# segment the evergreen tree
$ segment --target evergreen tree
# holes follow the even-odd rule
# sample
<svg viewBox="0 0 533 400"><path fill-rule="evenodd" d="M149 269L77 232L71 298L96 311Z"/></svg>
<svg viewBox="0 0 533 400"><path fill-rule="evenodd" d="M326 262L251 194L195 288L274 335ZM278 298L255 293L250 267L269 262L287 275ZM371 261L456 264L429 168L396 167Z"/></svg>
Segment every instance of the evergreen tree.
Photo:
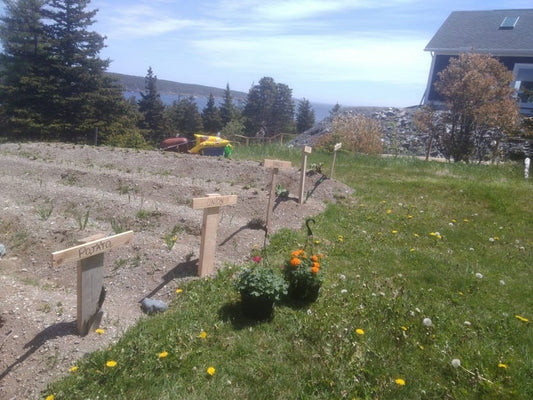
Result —
<svg viewBox="0 0 533 400"><path fill-rule="evenodd" d="M218 108L215 104L215 100L213 94L211 93L205 108L203 109L202 116L203 127L206 132L213 133L219 132L222 128L222 122L220 117L220 113Z"/></svg>
<svg viewBox="0 0 533 400"><path fill-rule="evenodd" d="M314 126L315 122L315 116L314 111L311 106L309 101L305 98L300 101L298 105L298 109L296 121L297 132L301 133L309 129Z"/></svg>
<svg viewBox="0 0 533 400"><path fill-rule="evenodd" d="M38 0L5 1L5 15L0 20L0 38L3 49L0 60L0 69L2 73L0 84L0 103L2 107L2 119L6 132L16 137L25 137L33 139L43 138L44 132L48 123L47 107L49 99L48 92L52 90L49 80L50 72L48 68L51 56L47 37L42 18L44 1Z"/></svg>
<svg viewBox="0 0 533 400"><path fill-rule="evenodd" d="M220 116L222 125L224 126L234 119L239 117L239 110L235 106L233 102L233 98L230 90L229 83L228 83L225 90L222 103L220 106Z"/></svg>
<svg viewBox="0 0 533 400"><path fill-rule="evenodd" d="M142 119L139 124L141 129L145 132L145 136L147 140L154 144L158 144L165 136L168 136L168 131L165 114L165 107L160 98L160 95L157 88L157 76L154 75L151 67L149 67L145 80L145 93L140 93L141 97L138 103L139 107L139 111L142 115Z"/></svg>
<svg viewBox="0 0 533 400"><path fill-rule="evenodd" d="M104 130L122 118L121 112L124 101L120 87L104 73L110 62L99 58L99 52L104 46L104 38L95 32L88 31L98 10L86 11L89 0L10 0L6 2L6 14L1 20L0 33L3 49L1 67L6 73L2 80L0 99L8 131L17 136L46 139L76 140L93 136L94 128L99 127Z"/></svg>
<svg viewBox="0 0 533 400"><path fill-rule="evenodd" d="M341 107L339 103L337 102L334 107L330 110L329 115L330 113L330 117L334 117L341 111Z"/></svg>
<svg viewBox="0 0 533 400"><path fill-rule="evenodd" d="M276 84L272 78L265 77L260 80L258 85L254 85L249 92L243 114L246 119L247 135L254 135L261 134L267 136L273 136L279 133L284 129L289 129L294 119L294 103L292 99L292 91L286 84Z"/></svg>
<svg viewBox="0 0 533 400"><path fill-rule="evenodd" d="M111 80L104 76L104 71L108 68L110 61L99 58L99 53L104 47L104 37L97 33L89 30L94 21L97 10L86 10L91 0L49 0L44 11L44 18L51 23L46 27L50 39L53 61L52 68L55 93L50 105L54 118L51 128L55 130L61 140L77 140L78 136L85 135L93 130L102 115L102 107L122 100L119 87ZM105 109L105 113L112 113L114 109Z"/></svg>
<svg viewBox="0 0 533 400"><path fill-rule="evenodd" d="M190 140L195 140L194 133L197 133L203 129L202 118L198 110L198 106L191 95L190 97L176 101L174 101L167 111L167 116L170 121L171 127L179 132L179 134L186 137Z"/></svg>

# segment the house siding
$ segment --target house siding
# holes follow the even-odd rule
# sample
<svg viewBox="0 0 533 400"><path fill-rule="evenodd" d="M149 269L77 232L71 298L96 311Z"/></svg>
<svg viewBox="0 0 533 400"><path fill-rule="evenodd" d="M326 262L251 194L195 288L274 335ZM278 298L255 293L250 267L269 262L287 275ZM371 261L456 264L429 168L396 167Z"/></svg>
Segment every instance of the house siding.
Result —
<svg viewBox="0 0 533 400"><path fill-rule="evenodd" d="M449 64L451 57L457 57L457 55L450 55L436 54L434 58L432 69L432 75L430 79L430 87L424 102L427 104L435 102L441 102L445 99L435 90L434 84L438 79L438 73L444 70ZM512 72L514 68L515 64L521 63L528 64L533 64L533 57L517 56L494 56L501 62Z"/></svg>

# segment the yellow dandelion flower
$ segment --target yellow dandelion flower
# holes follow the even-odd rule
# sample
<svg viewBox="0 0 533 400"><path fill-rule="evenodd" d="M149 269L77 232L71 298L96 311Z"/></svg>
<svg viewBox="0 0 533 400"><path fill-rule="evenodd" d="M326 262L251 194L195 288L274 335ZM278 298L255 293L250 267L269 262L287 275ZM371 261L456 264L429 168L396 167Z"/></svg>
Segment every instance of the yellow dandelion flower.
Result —
<svg viewBox="0 0 533 400"><path fill-rule="evenodd" d="M503 363L499 363L498 366L498 367L503 369L507 369L508 367L507 365Z"/></svg>
<svg viewBox="0 0 533 400"><path fill-rule="evenodd" d="M72 366L69 370L69 372L73 373L77 371L78 370L78 366Z"/></svg>
<svg viewBox="0 0 533 400"><path fill-rule="evenodd" d="M396 380L395 378L395 383L400 386L405 386L405 380L401 378L397 378Z"/></svg>
<svg viewBox="0 0 533 400"><path fill-rule="evenodd" d="M387 209L386 212L387 214L391 214L392 212L392 210L391 209Z"/></svg>
<svg viewBox="0 0 533 400"><path fill-rule="evenodd" d="M415 233L414 232L414 236L418 238L419 236L420 238L419 234Z"/></svg>
<svg viewBox="0 0 533 400"><path fill-rule="evenodd" d="M408 215L407 217L408 219L412 219L414 217L412 215Z"/></svg>
<svg viewBox="0 0 533 400"><path fill-rule="evenodd" d="M117 363L117 362L113 360L110 360L106 362L106 366L110 368L112 368L116 367Z"/></svg>
<svg viewBox="0 0 533 400"><path fill-rule="evenodd" d="M424 346L420 344L418 346L420 350L424 350Z"/></svg>
<svg viewBox="0 0 533 400"><path fill-rule="evenodd" d="M314 243L318 245L319 243L320 245L320 240L315 240Z"/></svg>
<svg viewBox="0 0 533 400"><path fill-rule="evenodd" d="M356 333L359 335L364 335L364 330L359 328L357 330L356 328Z"/></svg>
<svg viewBox="0 0 533 400"><path fill-rule="evenodd" d="M159 353L158 354L158 358L166 358L168 356L168 352L164 351Z"/></svg>
<svg viewBox="0 0 533 400"><path fill-rule="evenodd" d="M515 318L523 322L527 322L526 323L530 321L528 319L523 317L519 315L515 315Z"/></svg>
<svg viewBox="0 0 533 400"><path fill-rule="evenodd" d="M104 329L99 328L95 330L95 334L96 333L100 335L104 334L105 333Z"/></svg>
<svg viewBox="0 0 533 400"><path fill-rule="evenodd" d="M465 294L461 291L458 291L458 294L462 296Z"/></svg>
<svg viewBox="0 0 533 400"><path fill-rule="evenodd" d="M456 223L457 221L455 218L451 220L452 223Z"/></svg>
<svg viewBox="0 0 533 400"><path fill-rule="evenodd" d="M207 368L207 373L209 376L213 376L214 375L216 371L214 367L211 366Z"/></svg>
<svg viewBox="0 0 533 400"><path fill-rule="evenodd" d="M470 221L466 218L462 220L464 221L463 222L467 223Z"/></svg>
<svg viewBox="0 0 533 400"><path fill-rule="evenodd" d="M342 235L338 235L338 241L342 243L344 241L344 237Z"/></svg>
<svg viewBox="0 0 533 400"><path fill-rule="evenodd" d="M396 234L399 232L396 230L392 230L392 234Z"/></svg>
<svg viewBox="0 0 533 400"><path fill-rule="evenodd" d="M176 288L176 293L179 294L183 292L184 291L180 288L178 288L177 290Z"/></svg>
<svg viewBox="0 0 533 400"><path fill-rule="evenodd" d="M50 396L49 394L46 398L46 400L54 400L55 398L55 397L52 393Z"/></svg>
<svg viewBox="0 0 533 400"><path fill-rule="evenodd" d="M431 236L435 236L438 235L434 232L430 232L429 235Z"/></svg>
<svg viewBox="0 0 533 400"><path fill-rule="evenodd" d="M207 332L203 331L201 331L199 335L199 338L204 339L206 339L207 335Z"/></svg>
<svg viewBox="0 0 533 400"><path fill-rule="evenodd" d="M410 252L414 252L415 250L415 248L410 248Z"/></svg>
<svg viewBox="0 0 533 400"><path fill-rule="evenodd" d="M409 329L407 327L403 326L401 326L401 328L403 331L407 331Z"/></svg>

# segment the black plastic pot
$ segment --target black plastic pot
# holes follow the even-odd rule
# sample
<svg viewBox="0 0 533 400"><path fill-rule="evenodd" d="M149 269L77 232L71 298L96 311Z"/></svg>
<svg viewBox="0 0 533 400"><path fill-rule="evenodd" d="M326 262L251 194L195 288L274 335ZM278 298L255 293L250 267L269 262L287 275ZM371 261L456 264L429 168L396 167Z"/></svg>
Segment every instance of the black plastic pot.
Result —
<svg viewBox="0 0 533 400"><path fill-rule="evenodd" d="M274 309L274 301L267 298L251 296L246 294L241 293L241 308L244 315L245 316L251 319L260 320L264 320L272 318L273 313Z"/></svg>

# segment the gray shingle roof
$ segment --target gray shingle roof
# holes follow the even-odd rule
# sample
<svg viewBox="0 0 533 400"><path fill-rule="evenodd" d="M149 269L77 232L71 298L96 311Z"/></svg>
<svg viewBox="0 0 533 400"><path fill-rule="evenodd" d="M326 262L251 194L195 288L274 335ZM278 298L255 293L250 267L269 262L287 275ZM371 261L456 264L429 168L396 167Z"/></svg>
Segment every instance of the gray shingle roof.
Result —
<svg viewBox="0 0 533 400"><path fill-rule="evenodd" d="M453 53L469 51L488 52L494 55L502 55L506 54L521 55L533 54L533 9L515 9L510 10L470 11L458 11L452 12L425 48L426 51L433 51L441 53ZM519 17L514 29L499 29L505 17Z"/></svg>

